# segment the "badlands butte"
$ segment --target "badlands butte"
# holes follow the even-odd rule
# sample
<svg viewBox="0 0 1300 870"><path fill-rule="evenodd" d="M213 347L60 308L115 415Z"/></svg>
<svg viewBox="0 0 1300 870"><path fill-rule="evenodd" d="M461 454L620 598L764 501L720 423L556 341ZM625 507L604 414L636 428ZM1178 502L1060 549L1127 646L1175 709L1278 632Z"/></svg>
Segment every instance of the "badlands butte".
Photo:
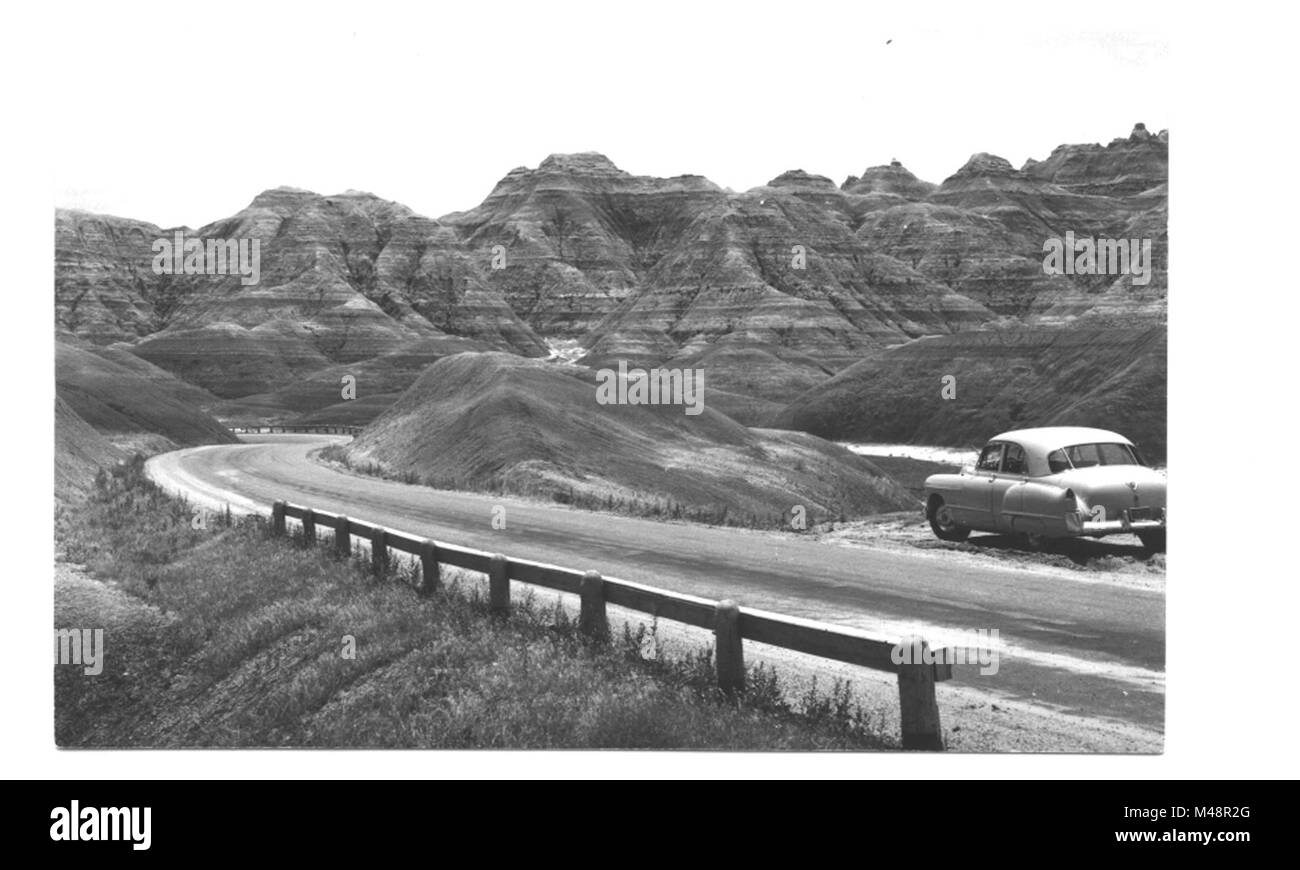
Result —
<svg viewBox="0 0 1300 870"><path fill-rule="evenodd" d="M194 230L66 209L56 212L56 317L60 487L75 488L97 461L143 444L151 449L231 440L225 426L311 422L365 425L364 433L329 458L422 484L528 493L574 504L725 521L764 522L801 503L813 519L912 508L916 499L874 465L831 442L871 441L970 447L997 431L1022 425L1085 424L1121 430L1159 462L1165 455L1168 136L1139 126L1108 144L1063 145L1017 169L1001 157L978 152L942 183L924 182L895 160L837 183L796 168L740 194L698 176L632 176L598 153L550 155L535 168L511 169L478 207L433 219L368 193L319 194L287 187L262 192L240 213ZM596 370L628 366L702 370L706 413L596 403ZM1139 285L1129 275L1045 275L1043 244L1070 231L1076 236L1152 240L1151 280ZM238 275L155 274L153 242L185 237L259 240L260 282L244 287ZM948 375L956 379L955 399L940 395ZM341 385L351 377L356 398L344 399Z"/></svg>

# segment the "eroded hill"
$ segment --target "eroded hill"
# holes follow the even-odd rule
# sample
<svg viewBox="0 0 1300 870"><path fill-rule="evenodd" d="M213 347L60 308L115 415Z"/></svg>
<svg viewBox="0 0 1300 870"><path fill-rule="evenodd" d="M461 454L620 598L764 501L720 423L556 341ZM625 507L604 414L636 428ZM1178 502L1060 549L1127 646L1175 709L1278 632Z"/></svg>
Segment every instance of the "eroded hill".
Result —
<svg viewBox="0 0 1300 870"><path fill-rule="evenodd" d="M692 417L679 405L599 405L594 382L587 370L500 353L468 353L446 358L429 367L399 399L345 449L349 464L432 486L528 494L575 505L730 523L781 526L798 504L810 521L912 508L916 500L871 463L835 445L806 434L749 429L709 407L706 384L704 411Z"/></svg>

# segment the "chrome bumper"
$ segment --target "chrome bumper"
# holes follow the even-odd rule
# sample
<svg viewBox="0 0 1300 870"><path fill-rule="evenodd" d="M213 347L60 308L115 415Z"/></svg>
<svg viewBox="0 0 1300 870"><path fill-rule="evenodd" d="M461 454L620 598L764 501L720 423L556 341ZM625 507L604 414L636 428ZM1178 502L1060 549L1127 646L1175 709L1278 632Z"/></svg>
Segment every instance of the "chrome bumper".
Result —
<svg viewBox="0 0 1300 870"><path fill-rule="evenodd" d="M1082 535L1126 533L1134 533L1148 531L1165 530L1167 526L1165 518L1146 520L1131 521L1125 517L1115 520L1097 521L1084 519L1080 512L1066 513L1066 524L1068 533Z"/></svg>

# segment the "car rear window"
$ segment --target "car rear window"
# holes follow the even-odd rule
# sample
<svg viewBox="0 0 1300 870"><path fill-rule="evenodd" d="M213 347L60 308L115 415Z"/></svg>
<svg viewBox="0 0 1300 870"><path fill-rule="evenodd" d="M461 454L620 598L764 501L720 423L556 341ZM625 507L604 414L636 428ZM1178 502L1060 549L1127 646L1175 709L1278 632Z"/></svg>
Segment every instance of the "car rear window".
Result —
<svg viewBox="0 0 1300 870"><path fill-rule="evenodd" d="M1142 463L1131 448L1127 445L1119 443L1091 443L1071 446L1064 449L1064 456L1073 468L1084 468L1102 465L1141 465ZM1055 451L1049 458L1049 466L1056 470L1052 458L1063 451Z"/></svg>

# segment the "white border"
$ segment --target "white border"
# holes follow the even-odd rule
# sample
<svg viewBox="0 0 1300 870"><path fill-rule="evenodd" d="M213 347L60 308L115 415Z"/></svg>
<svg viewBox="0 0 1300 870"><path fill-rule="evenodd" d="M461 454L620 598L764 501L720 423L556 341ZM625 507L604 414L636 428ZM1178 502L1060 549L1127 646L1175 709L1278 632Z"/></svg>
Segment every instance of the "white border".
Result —
<svg viewBox="0 0 1300 870"><path fill-rule="evenodd" d="M2 521L9 543L3 581L3 710L0 739L4 776L24 778L443 777L587 776L728 777L1295 777L1297 770L1292 744L1291 643L1297 603L1292 498L1296 457L1292 348L1296 317L1294 272L1275 267L1292 254L1290 226L1295 194L1291 36L1294 26L1252 13L1261 7L1236 2L1228 19L1218 7L1199 14L1174 5L1091 4L1053 13L1039 3L1001 7L944 2L914 13L921 26L1021 23L1047 28L1167 29L1174 45L1181 89L1171 115L1171 309L1170 464L1175 504L1169 578L1167 745L1163 756L960 756L619 753L496 753L303 751L61 752L53 748L48 643L50 627L52 419L52 167L43 161L43 138L53 112L77 112L79 100L123 99L107 75L88 74L81 94L52 93L43 85L50 66L76 61L59 55L59 29L76 25L76 11L36 12L44 21L9 19L19 55L4 54L5 77L27 122L9 124L8 187L17 196L4 210L8 270L5 354L7 478ZM1087 96L1079 70L1036 70L1025 74L1060 76L1063 104L1041 111L1086 111ZM183 33L134 31L122 50L146 50L152 38L183 38ZM304 10L263 9L257 26L287 25ZM161 147L183 147L185 136L203 136L201 123L159 137ZM144 123L150 106L126 99L121 107ZM176 6L155 14L161 28L177 18ZM649 3L638 15L674 14L669 8ZM624 14L605 4L601 20ZM96 132L87 129L84 146L94 149ZM158 70L163 95L170 71ZM585 27L580 18L566 17L566 26ZM844 3L846 21L860 4ZM795 27L799 10L784 6Z"/></svg>

